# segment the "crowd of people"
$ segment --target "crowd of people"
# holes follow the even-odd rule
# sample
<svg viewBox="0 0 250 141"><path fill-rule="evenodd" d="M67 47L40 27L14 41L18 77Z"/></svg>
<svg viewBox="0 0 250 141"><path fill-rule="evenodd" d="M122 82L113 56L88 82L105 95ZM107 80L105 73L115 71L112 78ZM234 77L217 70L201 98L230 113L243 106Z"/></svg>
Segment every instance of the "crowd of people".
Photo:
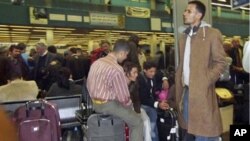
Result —
<svg viewBox="0 0 250 141"><path fill-rule="evenodd" d="M136 35L132 34L128 40L122 39L118 39L112 48L110 42L106 41L102 41L99 48L95 48L90 55L86 55L78 48L73 47L68 50L62 55L56 52L56 46L48 46L44 40L40 40L35 46L35 50L26 55L26 45L22 43L0 48L0 60L1 64L0 71L0 101L32 100L37 98L38 91L41 90L47 91L45 96L51 96L70 95L82 93L82 79L87 78L87 86L93 105L94 111L117 116L126 122L130 131L130 141L159 141L157 123L158 110L166 110L171 107L176 109L178 113L178 121L184 133L182 139L185 141L204 141L209 140L218 141L222 131L222 126L219 109L215 92L215 85L222 75L227 67L230 71L230 80L235 84L249 83L249 43L245 44L244 51L237 40L233 40L230 44L223 43L222 36L219 30L213 28L202 20L206 11L205 5L199 1L190 1L187 6L183 14L184 23L187 27L180 38L178 43L179 57L179 63L177 67L175 76L170 75L162 70L161 65L157 64L162 58L158 62L146 58L139 45L140 38ZM158 55L164 55L161 51ZM226 64L230 64L228 68ZM170 98L174 99L172 102Z"/></svg>

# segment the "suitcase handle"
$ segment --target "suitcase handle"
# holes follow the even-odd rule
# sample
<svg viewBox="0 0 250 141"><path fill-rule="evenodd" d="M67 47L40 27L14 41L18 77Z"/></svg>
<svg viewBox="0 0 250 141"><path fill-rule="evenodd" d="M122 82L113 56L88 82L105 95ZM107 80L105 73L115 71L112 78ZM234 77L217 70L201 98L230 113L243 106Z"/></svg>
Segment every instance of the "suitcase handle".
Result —
<svg viewBox="0 0 250 141"><path fill-rule="evenodd" d="M100 121L106 120L110 120L112 125L114 125L113 118L111 115L103 114L101 114L97 116L98 122L98 126L100 126Z"/></svg>
<svg viewBox="0 0 250 141"><path fill-rule="evenodd" d="M41 117L45 115L44 111L45 109L44 103L41 101L30 101L26 103L26 117L29 117L30 116L30 112L31 110L35 110L39 109L41 112Z"/></svg>

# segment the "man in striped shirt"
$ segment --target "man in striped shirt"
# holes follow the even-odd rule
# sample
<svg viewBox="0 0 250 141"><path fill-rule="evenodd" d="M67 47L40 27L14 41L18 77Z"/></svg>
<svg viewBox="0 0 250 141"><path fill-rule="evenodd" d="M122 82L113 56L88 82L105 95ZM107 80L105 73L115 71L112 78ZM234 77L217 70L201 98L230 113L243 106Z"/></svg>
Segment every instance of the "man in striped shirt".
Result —
<svg viewBox="0 0 250 141"><path fill-rule="evenodd" d="M92 100L95 111L98 112L117 116L124 120L128 124L130 131L130 141L143 141L143 123L141 118L139 114L134 111L131 106L132 102L131 101L126 77L122 67L117 63L122 63L126 59L129 52L129 46L127 41L123 39L118 39L115 44L112 52L105 57L99 59L92 64L88 75L87 82L87 86L90 96Z"/></svg>

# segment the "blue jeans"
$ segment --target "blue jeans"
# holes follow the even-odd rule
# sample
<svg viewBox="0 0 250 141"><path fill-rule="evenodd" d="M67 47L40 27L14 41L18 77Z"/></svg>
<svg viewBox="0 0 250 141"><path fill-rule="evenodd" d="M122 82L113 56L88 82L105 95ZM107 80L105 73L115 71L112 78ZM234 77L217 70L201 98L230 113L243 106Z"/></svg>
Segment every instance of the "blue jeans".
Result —
<svg viewBox="0 0 250 141"><path fill-rule="evenodd" d="M158 133L157 124L157 113L156 109L149 106L143 105L140 106L144 109L148 116L150 120L151 128L151 135L152 141L159 141Z"/></svg>
<svg viewBox="0 0 250 141"><path fill-rule="evenodd" d="M189 95L189 91L188 87L184 87L183 95L184 93L183 100L183 116L186 123L188 123L188 107L189 103L188 99ZM194 135L195 137L195 141L220 141L220 137L209 137ZM184 139L185 141L189 141L188 139Z"/></svg>

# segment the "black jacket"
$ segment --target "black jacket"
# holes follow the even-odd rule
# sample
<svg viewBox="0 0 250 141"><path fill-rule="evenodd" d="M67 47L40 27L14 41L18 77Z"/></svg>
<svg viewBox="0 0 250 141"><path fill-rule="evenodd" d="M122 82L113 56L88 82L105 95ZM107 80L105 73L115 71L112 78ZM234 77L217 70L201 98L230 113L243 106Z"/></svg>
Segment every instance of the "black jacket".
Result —
<svg viewBox="0 0 250 141"><path fill-rule="evenodd" d="M144 73L140 73L138 77L139 89L139 94L140 100L142 105L151 106L149 107L154 107L154 104L157 100L155 93L155 92L160 88L158 87L162 85L158 83L160 82L157 82L155 78L151 79L153 80L153 84L152 93L151 90L151 84L150 79L145 77Z"/></svg>

